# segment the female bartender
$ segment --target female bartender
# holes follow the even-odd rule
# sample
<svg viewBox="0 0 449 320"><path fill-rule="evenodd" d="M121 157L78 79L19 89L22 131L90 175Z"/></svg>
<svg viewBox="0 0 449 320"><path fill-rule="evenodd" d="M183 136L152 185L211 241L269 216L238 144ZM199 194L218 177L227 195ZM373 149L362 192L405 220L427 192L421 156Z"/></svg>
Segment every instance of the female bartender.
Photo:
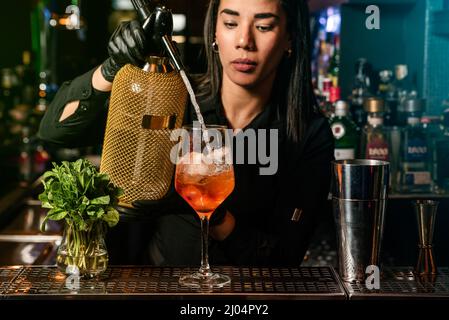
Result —
<svg viewBox="0 0 449 320"><path fill-rule="evenodd" d="M311 81L309 20L307 2L300 0L210 0L204 28L208 68L206 73L196 81L196 91L206 124L217 124L240 130L278 129L277 169L273 175L259 175L260 164L234 164L236 186L233 192L214 214L216 218L210 232L212 240L209 250L210 259L212 264L245 265L299 265L302 261L316 226L322 220L323 208L329 191L331 163L333 159L333 137L326 119L318 112ZM108 48L110 57L99 67L69 82L63 84L42 121L39 136L48 142L65 146L78 146L102 143L112 82L118 70L127 63L142 65L144 61L145 35L138 22L132 21L121 24L111 37ZM174 192L161 201L139 201L135 205L145 210L162 212L155 222L148 248L151 263L158 265L196 265L200 260L200 225L193 210ZM188 105L184 123L191 123L195 118L192 106Z"/></svg>

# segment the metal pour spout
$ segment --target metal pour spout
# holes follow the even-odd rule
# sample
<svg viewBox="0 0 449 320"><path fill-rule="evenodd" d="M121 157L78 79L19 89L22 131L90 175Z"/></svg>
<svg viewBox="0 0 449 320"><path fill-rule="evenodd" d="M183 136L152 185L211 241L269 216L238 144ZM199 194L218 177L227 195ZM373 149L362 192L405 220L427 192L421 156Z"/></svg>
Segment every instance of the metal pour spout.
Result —
<svg viewBox="0 0 449 320"><path fill-rule="evenodd" d="M173 31L173 17L171 11L164 6L158 6L151 12L149 0L132 0L133 5L137 12L140 20L142 21L142 26L147 36L147 50L146 54L149 56L161 56L168 55L173 66L178 72L185 69L185 68L177 50L171 38Z"/></svg>

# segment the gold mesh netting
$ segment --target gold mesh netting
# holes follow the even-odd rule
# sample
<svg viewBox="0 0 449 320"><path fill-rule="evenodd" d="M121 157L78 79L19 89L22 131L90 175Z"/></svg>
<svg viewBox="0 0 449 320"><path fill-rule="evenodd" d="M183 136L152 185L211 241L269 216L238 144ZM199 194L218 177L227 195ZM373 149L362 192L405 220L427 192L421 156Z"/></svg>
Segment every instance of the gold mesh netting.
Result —
<svg viewBox="0 0 449 320"><path fill-rule="evenodd" d="M144 116L169 116L176 115L175 129L181 127L187 100L187 90L180 76L176 72L162 73L146 72L132 65L126 65L118 72L113 83L103 148L100 171L109 174L112 182L118 186L124 189L124 194L120 199L121 204L130 205L134 200L141 199L157 200L163 197L168 191L174 171L174 166L170 160L170 151L176 142L170 141L170 129L155 130L142 128L142 120Z"/></svg>

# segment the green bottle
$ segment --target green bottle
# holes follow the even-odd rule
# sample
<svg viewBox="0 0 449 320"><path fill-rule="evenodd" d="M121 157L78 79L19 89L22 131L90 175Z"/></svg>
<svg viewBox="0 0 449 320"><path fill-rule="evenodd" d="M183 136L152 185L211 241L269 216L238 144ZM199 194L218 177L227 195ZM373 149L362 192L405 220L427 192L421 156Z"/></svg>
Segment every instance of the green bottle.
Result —
<svg viewBox="0 0 449 320"><path fill-rule="evenodd" d="M331 128L335 139L335 160L345 160L352 159L356 158L358 145L359 137L356 124L348 117L348 113L349 107L348 103L340 100L335 103L335 115L331 118L330 123Z"/></svg>

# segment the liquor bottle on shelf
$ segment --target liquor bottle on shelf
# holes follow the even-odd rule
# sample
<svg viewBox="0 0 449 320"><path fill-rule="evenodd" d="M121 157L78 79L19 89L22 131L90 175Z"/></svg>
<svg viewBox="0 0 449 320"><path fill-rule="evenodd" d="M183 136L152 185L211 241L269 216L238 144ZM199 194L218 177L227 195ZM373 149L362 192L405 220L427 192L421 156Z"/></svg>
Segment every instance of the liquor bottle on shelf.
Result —
<svg viewBox="0 0 449 320"><path fill-rule="evenodd" d="M1 70L0 75L0 134L2 137L1 143L4 145L12 145L12 138L10 130L11 123L10 114L15 104L16 99L14 89L14 77L13 72L10 68L6 68Z"/></svg>
<svg viewBox="0 0 449 320"><path fill-rule="evenodd" d="M402 127L396 126L387 127L387 132L389 148L390 175L390 191L393 193L400 193L400 161L401 147L402 131Z"/></svg>
<svg viewBox="0 0 449 320"><path fill-rule="evenodd" d="M331 86L329 90L329 101L327 109L328 110L327 117L330 119L334 116L335 112L335 105L341 98L341 91L340 87L335 87Z"/></svg>
<svg viewBox="0 0 449 320"><path fill-rule="evenodd" d="M18 162L19 181L22 183L26 183L30 181L32 177L32 146L30 136L29 127L23 127L21 132L22 136L22 141L19 149Z"/></svg>
<svg viewBox="0 0 449 320"><path fill-rule="evenodd" d="M330 45L326 40L326 36L323 34L321 34L319 54L317 63L318 65L318 79L319 89L322 90L321 84L324 78L326 78L328 72L330 59Z"/></svg>
<svg viewBox="0 0 449 320"><path fill-rule="evenodd" d="M426 116L421 116L421 123L424 133L425 131L426 139L428 144L429 160L429 164L431 173L432 185L432 192L436 193L440 193L439 187L437 183L437 175L438 165L436 149L436 143L440 137L444 132L444 128L442 124L442 116Z"/></svg>
<svg viewBox="0 0 449 320"><path fill-rule="evenodd" d="M430 155L428 145L426 134L421 124L420 120L423 108L423 100L413 99L404 104L406 117L407 126L403 129L401 141L402 141L400 168L401 175L400 184L401 192L408 193L414 192L419 193L426 193L431 192L432 187Z"/></svg>
<svg viewBox="0 0 449 320"><path fill-rule="evenodd" d="M5 95L5 89L3 83L3 77L1 77L0 80L0 145L4 145L7 138L7 132L6 127L7 121L6 117L7 113L7 101Z"/></svg>
<svg viewBox="0 0 449 320"><path fill-rule="evenodd" d="M379 72L379 80L380 80L378 88L378 96L385 100L388 94L388 93L392 91L392 78L393 74L391 70L383 70Z"/></svg>
<svg viewBox="0 0 449 320"><path fill-rule="evenodd" d="M354 80L352 91L351 100L351 114L354 121L360 129L365 125L366 121L366 114L363 107L364 101L367 98L371 96L370 89L371 84L370 73L370 66L367 60L361 57L356 64L356 74Z"/></svg>
<svg viewBox="0 0 449 320"><path fill-rule="evenodd" d="M340 57L340 43L339 36L335 35L334 39L334 43L332 57L331 56L328 72L328 76L331 78L333 87L339 87L339 79Z"/></svg>
<svg viewBox="0 0 449 320"><path fill-rule="evenodd" d="M22 64L16 67L16 72L19 77L20 84L20 88L21 104L25 104L31 108L34 107L36 100L37 84L35 72L32 63L32 57L30 51L24 51L22 55Z"/></svg>
<svg viewBox="0 0 449 320"><path fill-rule="evenodd" d="M393 96L392 100L394 100L397 106L397 116L396 121L398 126L407 126L407 112L405 109L404 102L408 99L412 99L418 97L417 91L412 83L408 74L408 69L407 65L395 65L395 78L392 84Z"/></svg>
<svg viewBox="0 0 449 320"><path fill-rule="evenodd" d="M22 64L15 67L18 84L16 92L17 94L15 103L10 112L10 133L14 138L14 143L19 143L22 139L22 130L26 125L30 130L29 134L32 136L34 133L29 124L30 124L32 112L36 102L36 84L34 71L31 65L31 53L28 51L24 51L22 57Z"/></svg>
<svg viewBox="0 0 449 320"><path fill-rule="evenodd" d="M40 143L38 143L34 152L33 159L33 163L32 171L34 176L38 176L44 173L44 172L47 168L47 165L50 159L49 153L45 150L44 146Z"/></svg>
<svg viewBox="0 0 449 320"><path fill-rule="evenodd" d="M331 93L332 82L330 78L324 78L323 81L322 86L322 90L320 93L320 98L319 96L320 102L320 109L325 116L329 118L330 117L332 112Z"/></svg>
<svg viewBox="0 0 449 320"><path fill-rule="evenodd" d="M361 146L361 158L388 161L389 159L389 147L387 134L383 125L384 119L383 120L384 104L383 99L373 97L365 99L364 104L364 108L367 113L367 123L363 129Z"/></svg>
<svg viewBox="0 0 449 320"><path fill-rule="evenodd" d="M391 70L383 70L379 72L379 77L380 81L379 83L377 95L383 99L385 104L385 109L384 120L386 126L393 126L397 125L396 114L397 116L397 101L394 96L394 92L393 88L392 79L393 74Z"/></svg>
<svg viewBox="0 0 449 320"><path fill-rule="evenodd" d="M407 98L416 96L416 90L411 82L407 65L400 64L395 66L395 79L392 84L394 92L396 97L400 103Z"/></svg>
<svg viewBox="0 0 449 320"><path fill-rule="evenodd" d="M435 143L436 153L436 161L437 165L436 172L436 179L437 185L440 190L445 192L449 192L449 109L447 109L443 112L442 121L442 131L441 136L437 139Z"/></svg>
<svg viewBox="0 0 449 320"><path fill-rule="evenodd" d="M357 127L355 123L348 117L349 106L347 102L340 100L335 103L335 114L330 121L330 125L335 139L335 159L340 160L355 159L357 154L357 150L359 139L359 135L357 131Z"/></svg>
<svg viewBox="0 0 449 320"><path fill-rule="evenodd" d="M334 104L341 99L341 88L337 86L338 87L332 86L329 91L330 93L330 103L331 101L332 105L336 105Z"/></svg>

